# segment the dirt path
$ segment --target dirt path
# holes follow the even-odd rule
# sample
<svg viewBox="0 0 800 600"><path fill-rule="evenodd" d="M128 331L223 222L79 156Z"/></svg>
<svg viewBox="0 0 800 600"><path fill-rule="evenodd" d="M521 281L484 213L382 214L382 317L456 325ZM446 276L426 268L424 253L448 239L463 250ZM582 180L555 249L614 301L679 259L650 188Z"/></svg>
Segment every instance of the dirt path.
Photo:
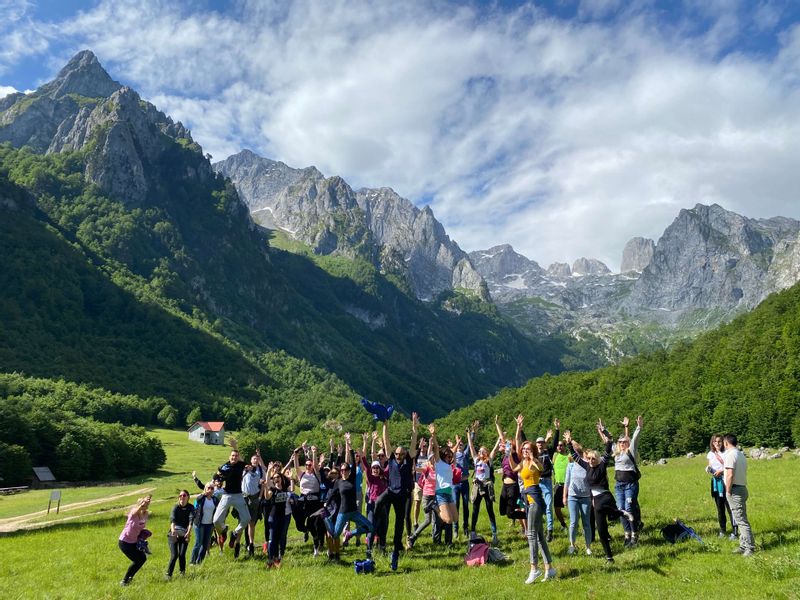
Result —
<svg viewBox="0 0 800 600"><path fill-rule="evenodd" d="M85 514L70 516L63 518L49 521L34 523L28 523L29 521L48 514L47 509L19 516L0 519L0 532L12 532L17 530L39 528L85 516ZM86 501L67 504L60 507L59 513L71 511L131 496L140 496L154 491L155 487L149 487L103 497ZM99 511L91 514L99 514L106 511ZM51 508L52 513L55 508Z"/></svg>

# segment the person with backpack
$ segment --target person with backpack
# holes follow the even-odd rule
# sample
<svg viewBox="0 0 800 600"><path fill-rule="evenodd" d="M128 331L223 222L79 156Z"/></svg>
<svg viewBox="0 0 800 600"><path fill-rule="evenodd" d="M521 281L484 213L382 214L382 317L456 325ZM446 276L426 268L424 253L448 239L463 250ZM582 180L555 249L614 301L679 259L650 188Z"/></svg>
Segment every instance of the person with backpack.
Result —
<svg viewBox="0 0 800 600"><path fill-rule="evenodd" d="M572 446L572 460L587 471L586 479L590 488L597 530L608 563L614 562L611 546L611 539L608 529L608 519L626 518L630 522L634 522L634 516L623 509L618 509L614 496L610 493L607 472L608 465L612 459L612 438L599 419L597 426L597 430L605 447L604 453L601 457L595 450L587 450L584 454L582 446L576 441L572 439L570 431L565 432L565 441Z"/></svg>
<svg viewBox="0 0 800 600"><path fill-rule="evenodd" d="M640 415L636 419L637 425L632 437L628 437L629 420L626 415L621 422L624 428L624 433L618 438L616 450L614 456L615 478L615 494L618 507L630 513L635 517L633 523L624 517L620 519L624 529L626 547L636 545L641 527L641 514L638 501L640 472L638 468L638 457L637 453L639 437L641 433L644 418Z"/></svg>
<svg viewBox="0 0 800 600"><path fill-rule="evenodd" d="M526 507L527 516L526 531L529 547L530 571L525 583L532 584L543 573L538 567L538 554L540 548L544 564L544 574L543 581L553 580L556 575L556 570L552 566L552 557L543 530L543 517L545 510L545 505L541 488L539 482L543 466L538 457L537 447L529 441L522 442L521 436L522 426L524 419L523 415L518 415L517 420L517 429L515 437L517 445L521 449L522 459L518 464L513 455L509 456L510 468L522 479L522 489L521 494Z"/></svg>
<svg viewBox="0 0 800 600"><path fill-rule="evenodd" d="M477 524L481 502L484 501L489 518L492 535L492 544L496 546L499 542L497 535L497 528L494 510L495 493L494 488L493 468L492 464L500 443L499 437L490 453L485 446L481 446L476 453L473 438L477 429L477 421L473 426L471 431L467 429L467 437L469 450L474 466L474 475L471 499L472 503L471 537L475 537ZM456 438L456 443L460 443L460 438Z"/></svg>
<svg viewBox="0 0 800 600"><path fill-rule="evenodd" d="M216 489L213 481L206 484L202 493L198 495L195 501L195 543L191 554L190 561L190 565L197 565L201 564L209 550L213 535L213 517L218 501L218 497L214 495Z"/></svg>
<svg viewBox="0 0 800 600"><path fill-rule="evenodd" d="M716 434L711 437L709 444L710 449L707 455L708 465L706 470L711 476L711 496L715 503L719 526L719 537L725 537L727 533L727 521L729 520L732 528L731 539L738 539L738 527L734 520L727 500L724 481L724 441L721 435Z"/></svg>

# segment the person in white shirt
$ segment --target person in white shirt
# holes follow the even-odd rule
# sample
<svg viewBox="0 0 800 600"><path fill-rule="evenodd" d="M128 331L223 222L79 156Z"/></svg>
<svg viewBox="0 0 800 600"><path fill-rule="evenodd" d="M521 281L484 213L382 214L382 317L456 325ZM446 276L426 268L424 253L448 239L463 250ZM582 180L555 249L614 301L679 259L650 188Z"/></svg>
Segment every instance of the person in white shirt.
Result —
<svg viewBox="0 0 800 600"><path fill-rule="evenodd" d="M738 447L738 441L736 435L729 433L724 436L725 453L723 459L725 471L724 478L726 494L733 518L739 529L739 547L735 549L733 553L739 553L745 556L751 556L755 551L755 544L754 539L747 515L746 505L749 495L747 487L747 468L745 455Z"/></svg>

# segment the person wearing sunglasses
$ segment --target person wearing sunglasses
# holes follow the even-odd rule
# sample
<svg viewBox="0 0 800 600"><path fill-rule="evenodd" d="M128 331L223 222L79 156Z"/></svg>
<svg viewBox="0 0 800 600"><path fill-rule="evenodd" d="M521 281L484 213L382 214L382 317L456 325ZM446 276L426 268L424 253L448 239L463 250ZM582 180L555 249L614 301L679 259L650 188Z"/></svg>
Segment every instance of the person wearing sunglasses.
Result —
<svg viewBox="0 0 800 600"><path fill-rule="evenodd" d="M195 507L189 503L189 491L181 490L178 497L178 502L172 509L170 516L170 530L168 534L168 539L171 556L166 575L167 581L172 578L176 561L179 562L180 575L185 575L186 563L186 554L191 534L191 529L195 515Z"/></svg>
<svg viewBox="0 0 800 600"><path fill-rule="evenodd" d="M265 522L265 537L268 541L266 568L281 568L282 549L286 544L286 521L292 517L287 516L287 503L290 497L288 478L283 474L279 463L270 463L267 469L267 476L263 490L262 508Z"/></svg>
<svg viewBox="0 0 800 600"><path fill-rule="evenodd" d="M317 448L314 444L309 449L304 441L301 447L305 456L305 469L301 472L299 461L299 452L293 452L294 474L299 488L300 494L295 500L292 510L297 530L304 534L304 541L308 540L310 534L313 539L313 550L315 558L322 550L323 539L316 536L310 522L310 517L322 507L321 494L321 483L317 463Z"/></svg>
<svg viewBox="0 0 800 600"><path fill-rule="evenodd" d="M190 561L190 565L197 565L201 564L209 550L212 538L213 530L213 517L218 501L218 496L215 496L216 486L212 480L205 485L202 493L198 495L195 501L195 543L191 554Z"/></svg>

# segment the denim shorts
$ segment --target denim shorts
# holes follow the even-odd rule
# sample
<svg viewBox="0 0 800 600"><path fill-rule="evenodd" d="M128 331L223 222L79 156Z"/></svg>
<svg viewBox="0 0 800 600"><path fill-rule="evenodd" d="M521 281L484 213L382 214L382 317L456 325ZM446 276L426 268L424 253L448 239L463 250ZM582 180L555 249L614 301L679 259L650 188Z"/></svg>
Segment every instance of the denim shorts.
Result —
<svg viewBox="0 0 800 600"><path fill-rule="evenodd" d="M438 505L453 503L455 502L452 488L445 488L436 491L436 500Z"/></svg>

